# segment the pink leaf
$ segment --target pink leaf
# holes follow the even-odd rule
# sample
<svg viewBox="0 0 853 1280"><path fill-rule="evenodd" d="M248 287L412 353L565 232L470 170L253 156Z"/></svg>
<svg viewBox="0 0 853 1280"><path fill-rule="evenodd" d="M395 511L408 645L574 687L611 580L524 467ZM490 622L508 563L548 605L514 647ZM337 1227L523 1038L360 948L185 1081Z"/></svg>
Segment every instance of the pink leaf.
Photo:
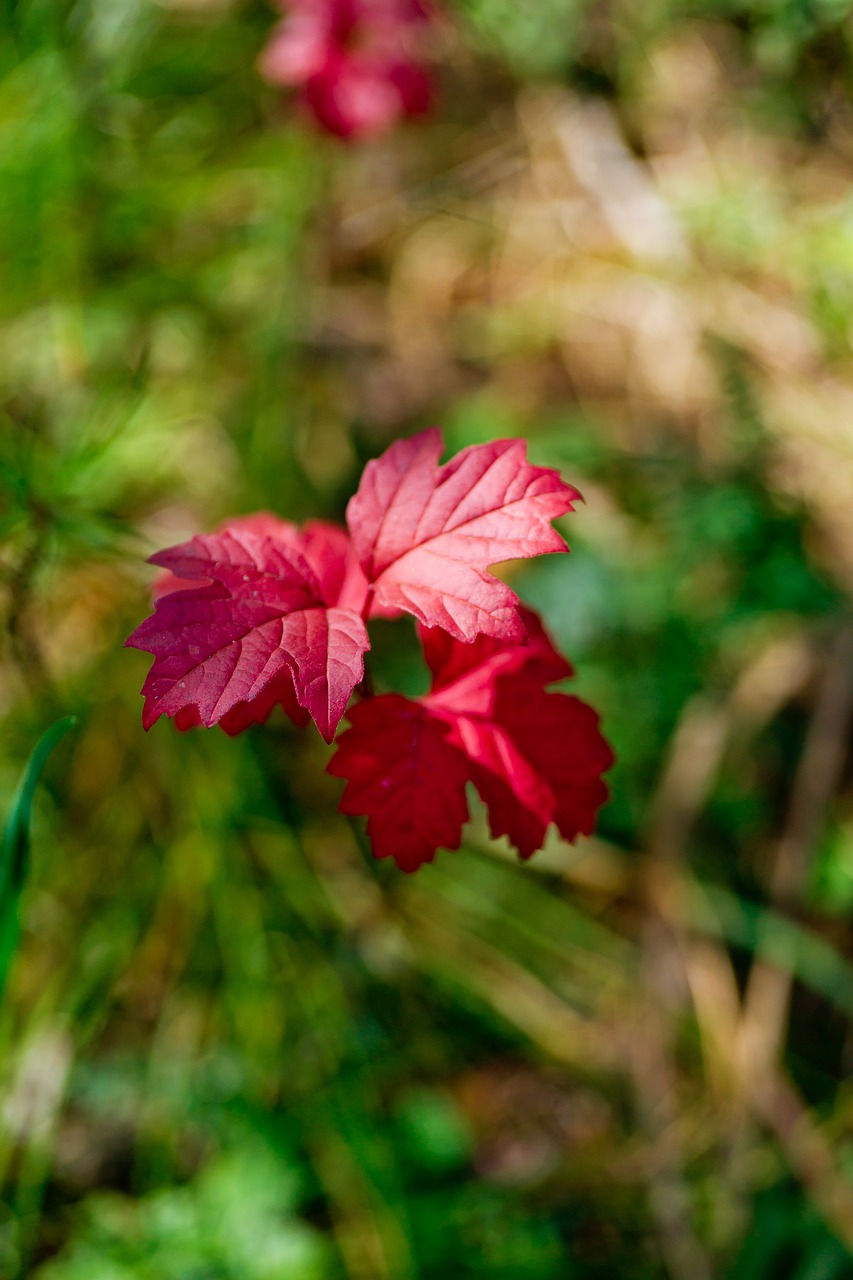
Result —
<svg viewBox="0 0 853 1280"><path fill-rule="evenodd" d="M440 626L458 640L470 641L480 633L502 640L523 640L524 632L514 591L487 572L490 564L568 549L549 522L572 509L579 494L552 470L533 466L526 461L524 441L509 440L465 448L449 462L439 467L442 439L435 428L394 444L366 468L358 491L349 504L346 516L353 544L380 608L410 611L426 627Z"/></svg>
<svg viewBox="0 0 853 1280"><path fill-rule="evenodd" d="M577 698L546 691L545 684L570 674L571 667L557 652L535 614L525 609L522 616L528 631L528 642L502 642L482 636L471 644L461 643L436 629L421 631L426 656L433 675L432 693L414 703L395 695L366 701L347 713L352 726L342 737L329 771L349 779L344 795L345 812L366 814L377 857L393 856L403 870L412 870L433 857L437 846L458 847L457 823L466 779L472 781L486 804L493 836L507 835L525 859L540 848L552 821L567 841L592 831L596 812L609 794L600 776L612 764L612 753L600 733L596 714ZM453 824L446 817L446 803L454 816Z"/></svg>
<svg viewBox="0 0 853 1280"><path fill-rule="evenodd" d="M142 724L148 729L162 714L180 718L180 727L189 727L195 715L207 727L231 717L226 726L235 732L252 713L238 709L260 697L274 680L285 690L284 677L291 675L298 703L311 713L325 739L331 740L350 695L363 674L363 654L369 646L364 623L353 609L326 606L322 579L293 542L288 526L278 527L276 537L236 522L216 534L201 536L152 556L152 560L188 582L159 596L154 612L125 643L152 653L155 659L142 690L146 698Z"/></svg>

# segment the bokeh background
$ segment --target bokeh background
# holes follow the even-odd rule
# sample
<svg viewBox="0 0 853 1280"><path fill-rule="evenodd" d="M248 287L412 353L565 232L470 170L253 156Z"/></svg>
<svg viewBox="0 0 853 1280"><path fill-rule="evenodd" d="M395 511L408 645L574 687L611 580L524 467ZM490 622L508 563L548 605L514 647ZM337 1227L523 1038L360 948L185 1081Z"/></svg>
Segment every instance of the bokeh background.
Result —
<svg viewBox="0 0 853 1280"><path fill-rule="evenodd" d="M0 808L5 807L40 732L71 711L80 723L52 755L36 805L21 942L0 1011L0 1276L51 1280L525 1280L836 1280L853 1276L853 772L849 753L853 660L853 7L845 0L448 0L428 34L438 98L430 118L359 146L326 138L256 71L276 13L255 0L2 0L0 79ZM525 867L489 836L477 805L463 848L410 877L368 858L360 825L341 818L321 739L276 720L233 741L216 731L180 735L165 721L143 734L138 693L148 661L121 643L148 609L148 553L245 510L339 518L365 461L395 438L439 421L450 449L504 435L528 436L534 462L559 467L587 501L564 525L574 552L520 567L512 579L578 667L575 689L597 707L618 757L596 837L572 847L555 840ZM375 634L379 685L414 691L425 683L413 637L402 623Z"/></svg>

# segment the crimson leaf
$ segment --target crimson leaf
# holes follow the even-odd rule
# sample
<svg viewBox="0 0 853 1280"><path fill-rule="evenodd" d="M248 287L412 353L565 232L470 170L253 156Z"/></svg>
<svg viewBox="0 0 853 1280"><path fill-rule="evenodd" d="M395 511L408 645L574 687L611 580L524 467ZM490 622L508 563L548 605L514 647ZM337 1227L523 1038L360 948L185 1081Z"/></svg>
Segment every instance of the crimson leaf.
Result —
<svg viewBox="0 0 853 1280"><path fill-rule="evenodd" d="M465 790L469 775L467 756L451 740L451 726L420 704L395 693L367 699L352 708L348 714L353 726L341 736L329 771L349 779L340 807L343 813L368 815L367 829L377 857L393 856L401 869L410 873L433 858L438 846L457 849L468 813Z"/></svg>
<svg viewBox="0 0 853 1280"><path fill-rule="evenodd" d="M600 775L612 764L612 753L599 731L597 714L578 698L547 691L545 685L570 673L571 668L557 653L535 615L525 610L522 616L531 639L527 645L481 637L473 644L462 644L435 630L422 630L425 652L434 677L432 692L416 703L392 694L367 700L347 712L351 727L341 736L329 771L347 780L342 806L345 812L366 815L376 857L392 857L407 872L432 859L438 846L457 848L468 809L464 807L464 779L473 782L487 807L493 836L507 835L525 859L539 848L552 821L567 841L592 831L596 812L609 793Z"/></svg>

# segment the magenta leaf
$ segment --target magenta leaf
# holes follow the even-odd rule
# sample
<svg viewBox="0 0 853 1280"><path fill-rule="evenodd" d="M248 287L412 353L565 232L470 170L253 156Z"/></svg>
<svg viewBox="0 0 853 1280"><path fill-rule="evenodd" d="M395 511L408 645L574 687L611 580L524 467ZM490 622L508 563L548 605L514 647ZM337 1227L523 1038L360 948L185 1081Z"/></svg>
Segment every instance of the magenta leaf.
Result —
<svg viewBox="0 0 853 1280"><path fill-rule="evenodd" d="M345 529L320 519L306 522L301 530L294 529L292 544L303 556L316 575L323 600L327 605L350 609L362 615L368 595L368 584L351 541Z"/></svg>
<svg viewBox="0 0 853 1280"><path fill-rule="evenodd" d="M180 717L180 727L189 727L195 718L207 727L231 717L224 727L236 732L253 714L237 709L255 702L275 680L286 698L285 677L290 674L298 704L312 715L322 735L330 742L354 687L363 677L363 653L370 647L362 618L353 609L326 605L322 581L308 560L290 540L283 526L275 537L236 522L216 534L199 536L150 558L187 583L176 590L161 591L153 616L145 620L125 643L153 654L154 662L142 690L146 700L142 720L147 729L162 715Z"/></svg>
<svg viewBox="0 0 853 1280"><path fill-rule="evenodd" d="M323 520L308 521L301 529L291 522L284 521L268 512L259 512L250 515L230 518L216 532L220 534L246 532L272 538L275 542L296 552L314 572L322 599L325 603L362 612L367 598L368 585L346 530ZM192 581L178 577L174 571L166 571L155 581L152 591L154 600L170 591L199 585L199 578Z"/></svg>
<svg viewBox="0 0 853 1280"><path fill-rule="evenodd" d="M523 440L507 440L465 448L449 462L439 467L442 444L440 431L433 429L394 444L379 458L367 464L358 491L347 507L347 521L354 546L379 608L406 610L428 627L441 627L458 640L471 641L480 633L504 641L523 639L524 631L514 591L487 572L489 566L506 560L568 550L563 540L551 526L551 520L573 509L579 494L552 470L528 464Z"/></svg>
<svg viewBox="0 0 853 1280"><path fill-rule="evenodd" d="M252 726L265 723L273 711L280 707L293 722L300 727L306 727L311 717L297 702L292 676L288 668L279 676L273 678L260 694L248 702L239 702L218 721L218 726L230 736L236 736ZM190 705L181 709L173 718L177 729L182 732L203 726L196 705Z"/></svg>

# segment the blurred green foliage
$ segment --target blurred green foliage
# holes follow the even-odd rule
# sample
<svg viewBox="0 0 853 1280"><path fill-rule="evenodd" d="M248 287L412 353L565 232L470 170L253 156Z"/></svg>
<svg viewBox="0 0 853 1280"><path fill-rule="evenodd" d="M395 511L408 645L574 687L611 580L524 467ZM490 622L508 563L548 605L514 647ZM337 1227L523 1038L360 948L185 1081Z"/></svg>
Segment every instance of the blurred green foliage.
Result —
<svg viewBox="0 0 853 1280"><path fill-rule="evenodd" d="M0 1014L0 1276L98 1280L515 1278L836 1280L853 1274L850 1249L851 783L846 737L793 903L773 886L834 640L850 614L850 345L851 9L837 0L508 5L502 0L458 0L434 40L440 103L433 120L361 149L333 146L259 80L255 61L276 15L252 0L6 0L0 7L0 569L0 792L10 801L34 739L62 713L80 716L72 746L49 761L34 809L22 941ZM525 868L489 839L477 804L464 847L410 879L369 858L361 828L340 818L322 742L276 721L237 740L138 725L145 658L120 646L147 607L146 554L236 512L268 507L287 517L340 516L364 462L395 436L440 420L450 449L499 435L528 435L534 461L560 467L588 499L566 525L573 553L509 571L578 667L573 687L599 709L618 758L597 839L572 849L555 840ZM790 983L762 1101L736 1044L768 969ZM426 679L411 630L376 627L377 683L414 693ZM752 1028L772 1034L769 1004Z"/></svg>
<svg viewBox="0 0 853 1280"><path fill-rule="evenodd" d="M19 931L19 901L29 873L31 813L35 790L45 762L53 749L75 722L73 717L67 717L53 725L44 733L33 751L12 801L4 823L0 845L0 1000L18 943Z"/></svg>

